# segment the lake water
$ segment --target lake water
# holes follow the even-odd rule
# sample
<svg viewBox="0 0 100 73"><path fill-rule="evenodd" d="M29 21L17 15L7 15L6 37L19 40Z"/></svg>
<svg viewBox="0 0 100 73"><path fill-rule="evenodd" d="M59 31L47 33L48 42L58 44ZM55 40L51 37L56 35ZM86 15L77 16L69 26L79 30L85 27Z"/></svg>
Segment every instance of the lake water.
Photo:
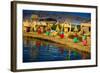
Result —
<svg viewBox="0 0 100 73"><path fill-rule="evenodd" d="M83 53L73 50L68 50L70 49L62 47L60 46L56 46L61 44L59 44L53 43L49 41L39 40L41 39L28 38L24 38L23 43L23 60L24 64L26 62L34 62L49 61L55 61L70 60L79 60L86 59L90 59L90 55L89 54L87 55Z"/></svg>

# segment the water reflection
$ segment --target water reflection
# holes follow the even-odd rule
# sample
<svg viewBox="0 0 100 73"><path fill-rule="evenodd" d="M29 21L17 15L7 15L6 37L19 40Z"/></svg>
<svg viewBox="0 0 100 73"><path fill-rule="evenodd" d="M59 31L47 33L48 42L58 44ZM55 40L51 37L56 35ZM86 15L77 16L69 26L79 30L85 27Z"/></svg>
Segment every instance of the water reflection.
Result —
<svg viewBox="0 0 100 73"><path fill-rule="evenodd" d="M85 59L89 59L90 57L90 56L83 53L81 53L77 51L70 50L66 48L60 46L56 46L60 44L58 44L52 43L48 41L44 41L39 39L28 38L24 38L23 43L24 43L23 46L23 62L34 62L49 61L54 61L69 60L76 60Z"/></svg>

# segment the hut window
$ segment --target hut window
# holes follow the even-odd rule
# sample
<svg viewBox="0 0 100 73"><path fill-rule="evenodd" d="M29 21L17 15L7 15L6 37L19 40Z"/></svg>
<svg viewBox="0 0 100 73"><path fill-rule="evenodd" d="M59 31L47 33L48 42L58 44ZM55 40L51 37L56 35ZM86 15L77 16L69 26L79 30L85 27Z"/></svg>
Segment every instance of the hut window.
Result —
<svg viewBox="0 0 100 73"><path fill-rule="evenodd" d="M90 33L91 29L89 26L89 31Z"/></svg>
<svg viewBox="0 0 100 73"><path fill-rule="evenodd" d="M71 28L68 28L68 33L70 29Z"/></svg>

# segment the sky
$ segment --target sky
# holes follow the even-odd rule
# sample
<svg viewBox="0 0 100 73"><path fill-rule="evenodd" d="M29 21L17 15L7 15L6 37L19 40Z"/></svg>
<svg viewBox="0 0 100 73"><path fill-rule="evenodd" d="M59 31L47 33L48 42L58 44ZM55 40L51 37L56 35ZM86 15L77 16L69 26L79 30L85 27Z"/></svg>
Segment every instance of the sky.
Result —
<svg viewBox="0 0 100 73"><path fill-rule="evenodd" d="M69 21L72 23L79 24L84 21L91 21L91 14L90 13L86 13L74 12L63 12L49 11L43 11L29 10L23 10L23 19L28 18L30 18L32 14L38 15L39 17L39 19L44 18L53 18L60 22Z"/></svg>

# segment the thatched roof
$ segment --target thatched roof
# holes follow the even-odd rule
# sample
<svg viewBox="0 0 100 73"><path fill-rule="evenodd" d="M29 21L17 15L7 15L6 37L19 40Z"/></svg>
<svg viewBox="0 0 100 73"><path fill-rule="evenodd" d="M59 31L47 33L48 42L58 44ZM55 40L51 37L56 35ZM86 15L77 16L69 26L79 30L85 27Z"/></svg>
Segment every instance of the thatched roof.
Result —
<svg viewBox="0 0 100 73"><path fill-rule="evenodd" d="M57 22L57 20L52 18L42 18L44 19L39 19L39 21L43 21L50 22Z"/></svg>

